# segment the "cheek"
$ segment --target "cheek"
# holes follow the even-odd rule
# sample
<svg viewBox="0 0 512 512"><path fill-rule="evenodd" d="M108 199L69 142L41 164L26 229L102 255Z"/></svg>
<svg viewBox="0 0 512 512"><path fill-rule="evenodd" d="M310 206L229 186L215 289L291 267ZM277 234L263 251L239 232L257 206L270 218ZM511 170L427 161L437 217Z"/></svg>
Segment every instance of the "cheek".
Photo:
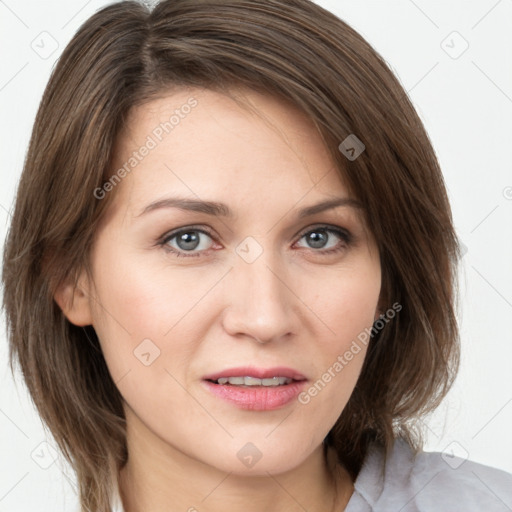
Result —
<svg viewBox="0 0 512 512"><path fill-rule="evenodd" d="M141 258L130 254L129 251L115 250L119 245L112 240L112 244L104 244L98 248L98 256L95 262L94 284L95 282L94 298L91 302L93 313L93 325L99 338L108 365L114 378L125 373L133 367L134 363L141 363L137 358L137 348L142 343L152 354L152 358L161 348L161 341L165 333L172 327L173 321L180 311L180 302L172 297L176 292L162 281L162 276L152 274Z"/></svg>
<svg viewBox="0 0 512 512"><path fill-rule="evenodd" d="M132 377L142 370L141 378L147 379L146 362L153 369L152 373L167 368L174 373L176 368L188 368L201 339L201 329L206 328L210 320L206 317L213 309L208 300L208 293L226 270L197 269L193 273L190 268L172 268L162 263L162 259L142 253L132 253L128 250L115 250L122 245L115 243L105 244L97 248L99 256L95 262L95 298L91 303L95 328L108 366L115 382L130 371ZM197 322L198 313L203 321Z"/></svg>
<svg viewBox="0 0 512 512"><path fill-rule="evenodd" d="M309 306L312 311L323 324L326 335L323 339L325 343L325 350L332 355L333 351L342 350L366 328L371 327L374 321L380 294L381 284L380 266L368 264L344 268L338 272L322 276L313 281L309 278L304 278L302 292L305 298L308 289L315 283L315 294L309 293Z"/></svg>
<svg viewBox="0 0 512 512"><path fill-rule="evenodd" d="M322 292L311 296L312 308L324 325L323 331L326 335L317 337L315 345L316 375L313 383L305 391L300 401L334 421L348 400L359 376L363 364L380 294L380 267L376 265L369 265L346 270L340 275L323 284Z"/></svg>

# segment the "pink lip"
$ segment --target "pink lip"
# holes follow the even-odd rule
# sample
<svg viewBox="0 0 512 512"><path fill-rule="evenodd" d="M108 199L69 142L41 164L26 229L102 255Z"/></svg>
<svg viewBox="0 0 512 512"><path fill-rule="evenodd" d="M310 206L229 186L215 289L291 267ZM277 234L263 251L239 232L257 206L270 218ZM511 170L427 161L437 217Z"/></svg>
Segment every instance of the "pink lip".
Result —
<svg viewBox="0 0 512 512"><path fill-rule="evenodd" d="M242 387L227 385L221 385L208 381L203 381L205 385L214 395L227 401L242 409L258 411L267 411L280 408L294 400L299 394L303 388L306 381L294 381L290 384L279 386L274 388L266 387Z"/></svg>
<svg viewBox="0 0 512 512"><path fill-rule="evenodd" d="M235 368L227 369L217 373L208 375L203 377L204 380L216 380L220 378L227 377L248 376L262 379L265 378L271 378L275 376L285 377L297 380L306 380L306 377L296 370L285 367L275 367L267 369L252 367L237 367Z"/></svg>
<svg viewBox="0 0 512 512"><path fill-rule="evenodd" d="M276 367L268 369L260 369L252 367L240 367L226 370L213 374L204 377L203 382L209 391L218 397L223 399L242 409L258 411L265 411L274 410L284 406L294 400L302 390L307 380L300 372L289 368L281 367ZM286 377L295 380L289 384L276 387L242 387L231 385L221 385L214 382L211 382L223 377L235 377L238 376L250 376L262 379L265 378L271 378L275 376Z"/></svg>

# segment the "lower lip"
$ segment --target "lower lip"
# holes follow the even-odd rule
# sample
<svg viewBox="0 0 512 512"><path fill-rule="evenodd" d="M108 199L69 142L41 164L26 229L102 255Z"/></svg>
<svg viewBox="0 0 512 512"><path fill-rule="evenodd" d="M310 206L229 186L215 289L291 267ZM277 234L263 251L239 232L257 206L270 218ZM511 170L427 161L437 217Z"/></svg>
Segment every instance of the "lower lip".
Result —
<svg viewBox="0 0 512 512"><path fill-rule="evenodd" d="M265 411L278 409L286 405L295 399L299 394L307 381L294 381L289 384L279 386L271 387L256 386L252 387L246 387L231 385L222 385L207 381L203 381L209 390L215 395L229 402L242 409L258 411Z"/></svg>

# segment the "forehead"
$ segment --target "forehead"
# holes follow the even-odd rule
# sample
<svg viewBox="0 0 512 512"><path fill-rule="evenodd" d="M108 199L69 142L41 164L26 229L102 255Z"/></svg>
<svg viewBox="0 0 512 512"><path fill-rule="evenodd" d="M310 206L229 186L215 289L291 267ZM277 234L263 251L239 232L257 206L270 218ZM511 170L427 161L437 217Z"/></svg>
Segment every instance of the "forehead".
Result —
<svg viewBox="0 0 512 512"><path fill-rule="evenodd" d="M135 216L148 202L157 200L169 194L199 198L211 198L237 206L264 208L276 201L289 206L302 201L306 204L331 197L348 197L348 193L323 142L312 121L287 101L246 89L236 89L227 94L201 89L179 89L132 109L116 143L112 173L121 168L128 169L116 193L116 201L125 204Z"/></svg>

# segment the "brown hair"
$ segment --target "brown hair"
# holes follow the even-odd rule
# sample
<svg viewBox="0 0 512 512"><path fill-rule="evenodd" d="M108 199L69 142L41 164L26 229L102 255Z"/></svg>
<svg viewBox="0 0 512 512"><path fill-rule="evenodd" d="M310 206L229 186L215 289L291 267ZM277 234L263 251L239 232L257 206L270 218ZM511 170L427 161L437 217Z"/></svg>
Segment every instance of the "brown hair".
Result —
<svg viewBox="0 0 512 512"><path fill-rule="evenodd" d="M61 282L75 283L80 269L88 269L89 256L96 229L115 192L98 201L92 192L110 179L113 145L131 109L175 87L192 86L226 91L240 85L290 101L313 121L351 194L363 203L367 221L379 247L382 269L381 304L387 307L395 301L403 306L399 314L371 339L362 372L349 402L326 439L355 479L372 440L389 448L397 436L404 436L416 450L423 446L419 418L439 404L453 382L459 362L458 331L455 314L456 269L459 251L441 171L429 138L405 91L378 53L345 22L308 0L164 0L152 10L130 0L107 6L88 19L66 47L51 76L39 108L17 194L15 209L5 248L3 267L4 297L11 363L17 359L36 407L74 469L79 482L82 510L107 512L117 475L127 458L122 399L108 371L93 326L77 327L68 321L52 297ZM348 160L337 146L352 133L365 143L366 150L355 160Z"/></svg>

